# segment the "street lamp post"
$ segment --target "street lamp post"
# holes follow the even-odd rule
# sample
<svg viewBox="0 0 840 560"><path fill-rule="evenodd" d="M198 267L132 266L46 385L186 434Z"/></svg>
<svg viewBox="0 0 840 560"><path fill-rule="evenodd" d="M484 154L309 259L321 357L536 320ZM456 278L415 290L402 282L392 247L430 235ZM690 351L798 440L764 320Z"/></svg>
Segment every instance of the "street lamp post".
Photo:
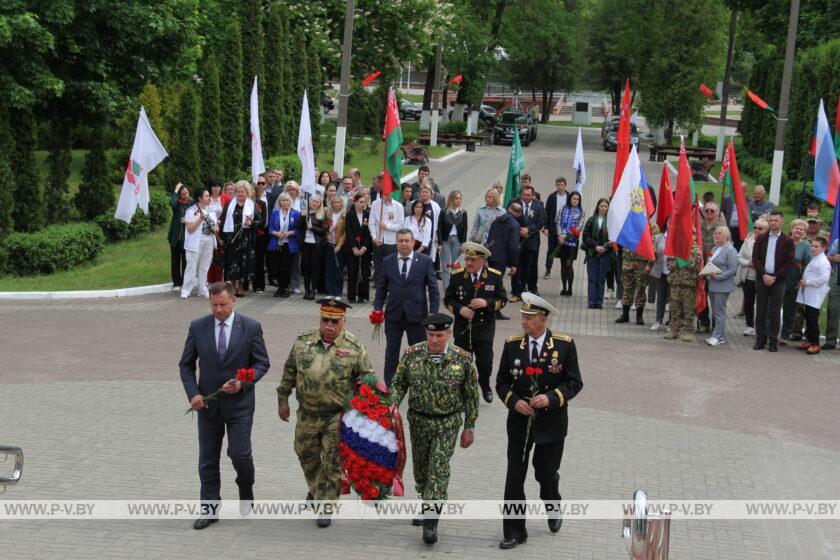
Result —
<svg viewBox="0 0 840 560"><path fill-rule="evenodd" d="M341 66L339 101L334 158L334 168L339 176L343 176L344 157L347 123L349 95L349 86L351 62L354 9L354 0L346 0L346 6Z"/></svg>

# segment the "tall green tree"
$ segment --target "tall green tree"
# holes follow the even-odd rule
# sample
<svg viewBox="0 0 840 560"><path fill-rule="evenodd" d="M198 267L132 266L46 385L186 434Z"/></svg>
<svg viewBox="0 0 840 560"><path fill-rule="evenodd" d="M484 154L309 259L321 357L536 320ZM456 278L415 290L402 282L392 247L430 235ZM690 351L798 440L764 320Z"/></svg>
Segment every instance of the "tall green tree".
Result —
<svg viewBox="0 0 840 560"><path fill-rule="evenodd" d="M253 87L254 77L258 76L258 92L262 101L265 86L264 79L264 41L262 8L260 0L243 0L241 22L242 68L242 77L243 91L246 101L240 109L243 120L244 130L241 138L243 150L241 164L241 168L249 168L251 152L250 113L248 101Z"/></svg>
<svg viewBox="0 0 840 560"><path fill-rule="evenodd" d="M82 179L75 197L75 204L83 219L91 220L112 208L115 202L113 187L108 180L108 167L105 141L107 129L104 124L96 123L91 134L92 143L86 158L82 173Z"/></svg>
<svg viewBox="0 0 840 560"><path fill-rule="evenodd" d="M35 148L35 119L30 109L19 109L10 111L10 121L12 136L12 159L15 178L14 205L14 210L13 214L16 231L37 231L44 225L43 204L43 182L35 164L34 154Z"/></svg>
<svg viewBox="0 0 840 560"><path fill-rule="evenodd" d="M14 228L13 212L14 206L14 175L12 171L10 163L11 147L9 146L11 135L8 123L7 112L0 107L0 243Z"/></svg>
<svg viewBox="0 0 840 560"><path fill-rule="evenodd" d="M235 177L241 169L243 146L241 139L243 135L244 125L242 107L246 105L242 87L242 51L239 21L233 20L227 25L220 55L221 64L220 81L224 86L224 94L221 98L221 121L224 156L224 176L229 179Z"/></svg>
<svg viewBox="0 0 840 560"><path fill-rule="evenodd" d="M201 168L199 160L198 133L199 112L198 99L193 86L189 84L181 94L181 100L178 126L175 131L172 149L170 153L172 169L169 173L172 182L182 182L191 189L195 189L201 185Z"/></svg>
<svg viewBox="0 0 840 560"><path fill-rule="evenodd" d="M263 126L261 130L264 150L267 155L278 155L282 153L283 143L282 135L283 115L285 108L285 90L282 83L283 68L287 61L287 41L275 39L284 37L283 32L287 18L287 10L285 1L277 0L271 4L264 21L264 33L266 45L264 61L266 86L264 92L262 107L262 116Z"/></svg>
<svg viewBox="0 0 840 560"><path fill-rule="evenodd" d="M281 77L277 86L283 89L283 106L280 136L281 140L280 153L289 154L296 152L298 128L298 118L299 104L296 108L294 93L295 85L293 81L295 70L292 65L294 47L291 42L282 40L283 37L290 37L292 30L291 18L287 16L283 22L283 30L277 43L284 61Z"/></svg>
<svg viewBox="0 0 840 560"><path fill-rule="evenodd" d="M290 81L292 105L294 107L293 114L293 121L291 137L291 151L296 152L299 127L299 122L304 90L309 87L308 56L308 50L305 43L301 41L292 50L291 56L292 78Z"/></svg>
<svg viewBox="0 0 840 560"><path fill-rule="evenodd" d="M45 183L45 203L46 223L53 224L64 222L68 219L67 207L69 186L68 181L70 174L71 152L71 140L69 130L54 129L50 140L49 153L47 157L48 173Z"/></svg>
<svg viewBox="0 0 840 560"><path fill-rule="evenodd" d="M636 87L640 64L639 46L643 37L647 38L641 31L647 16L647 9L644 0L600 0L594 6L586 25L588 36L586 79L590 87L609 92L613 108L620 107L621 98L626 79L630 78L632 87ZM673 42L680 41L681 33L671 38ZM654 0L649 4L654 4L662 0Z"/></svg>
<svg viewBox="0 0 840 560"><path fill-rule="evenodd" d="M224 171L223 142L222 138L219 75L216 59L214 52L210 49L203 62L203 70L201 90L201 115L199 131L199 152L202 177L220 177Z"/></svg>

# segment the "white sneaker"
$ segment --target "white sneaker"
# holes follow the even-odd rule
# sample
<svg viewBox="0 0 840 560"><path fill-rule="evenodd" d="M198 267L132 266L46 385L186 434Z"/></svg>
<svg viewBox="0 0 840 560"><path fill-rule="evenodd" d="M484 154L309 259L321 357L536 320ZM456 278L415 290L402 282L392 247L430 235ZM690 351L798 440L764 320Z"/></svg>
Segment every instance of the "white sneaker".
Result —
<svg viewBox="0 0 840 560"><path fill-rule="evenodd" d="M655 322L651 327L651 329L649 330L656 331L661 330L662 326L660 322Z"/></svg>
<svg viewBox="0 0 840 560"><path fill-rule="evenodd" d="M744 329L743 334L745 336L754 336L755 334L755 329L751 327L748 327Z"/></svg>
<svg viewBox="0 0 840 560"><path fill-rule="evenodd" d="M293 292L295 294L299 294L301 293L300 289L294 289Z"/></svg>
<svg viewBox="0 0 840 560"><path fill-rule="evenodd" d="M706 340L707 344L711 346L717 346L725 343L725 339L719 339L715 337L710 337L710 338Z"/></svg>
<svg viewBox="0 0 840 560"><path fill-rule="evenodd" d="M609 289L606 289L605 292L604 299L612 299L614 298L614 294L613 290Z"/></svg>
<svg viewBox="0 0 840 560"><path fill-rule="evenodd" d="M188 299L189 296L187 295L181 294L180 297L180 299Z"/></svg>
<svg viewBox="0 0 840 560"><path fill-rule="evenodd" d="M618 310L622 310L623 309L623 305L621 301L622 300L618 300L614 306L614 308Z"/></svg>
<svg viewBox="0 0 840 560"><path fill-rule="evenodd" d="M632 311L636 310L636 305L634 304L632 304L630 308L631 312Z"/></svg>

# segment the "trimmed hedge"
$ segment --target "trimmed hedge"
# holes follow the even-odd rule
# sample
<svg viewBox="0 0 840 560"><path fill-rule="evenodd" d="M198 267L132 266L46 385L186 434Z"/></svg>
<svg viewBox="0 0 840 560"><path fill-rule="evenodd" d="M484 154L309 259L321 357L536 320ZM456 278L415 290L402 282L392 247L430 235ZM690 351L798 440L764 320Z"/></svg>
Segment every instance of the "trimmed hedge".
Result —
<svg viewBox="0 0 840 560"><path fill-rule="evenodd" d="M12 233L5 239L4 250L7 255L6 269L8 273L20 276L39 274L49 274L59 270L68 269L96 258L104 248L105 236L99 227L92 223L71 223L51 226L34 233Z"/></svg>
<svg viewBox="0 0 840 560"><path fill-rule="evenodd" d="M158 192L150 192L149 211L148 215L138 208L135 213L130 224L114 217L114 208L95 218L94 223L99 226L109 242L116 242L135 238L143 233L154 230L164 224L168 223L171 217L171 209L169 205L169 198Z"/></svg>
<svg viewBox="0 0 840 560"><path fill-rule="evenodd" d="M443 134L458 134L463 135L466 131L466 122L462 121L452 121L454 122L449 122L440 126L439 131Z"/></svg>
<svg viewBox="0 0 840 560"><path fill-rule="evenodd" d="M271 156L265 163L265 168L278 168L284 170L284 181L293 180L299 183L302 171L300 160L297 154L291 155Z"/></svg>
<svg viewBox="0 0 840 560"><path fill-rule="evenodd" d="M797 211L799 210L800 197L802 192L803 185L801 181L787 182L783 187L783 195L789 207ZM812 181L808 181L805 186L806 191L804 197L802 211L810 204L813 203L821 206L824 203L816 197L813 190L814 185Z"/></svg>
<svg viewBox="0 0 840 560"><path fill-rule="evenodd" d="M151 228L153 231L159 226L169 223L172 213L169 196L158 192L150 192L149 211L149 216Z"/></svg>

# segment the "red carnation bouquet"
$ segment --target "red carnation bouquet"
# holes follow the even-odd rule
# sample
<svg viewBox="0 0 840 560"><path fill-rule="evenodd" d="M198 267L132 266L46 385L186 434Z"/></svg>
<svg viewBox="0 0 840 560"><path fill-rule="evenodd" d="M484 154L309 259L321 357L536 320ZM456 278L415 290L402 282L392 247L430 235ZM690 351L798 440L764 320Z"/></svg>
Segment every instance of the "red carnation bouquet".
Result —
<svg viewBox="0 0 840 560"><path fill-rule="evenodd" d="M241 368L237 370L235 378L228 381L221 386L224 387L227 383L231 383L235 381L244 382L253 382L255 378L256 372L254 368ZM203 399L206 406L211 401L216 399L223 392L221 387ZM191 406L185 413L185 415L195 411Z"/></svg>
<svg viewBox="0 0 840 560"><path fill-rule="evenodd" d="M530 379L530 396L532 400L539 392L539 380L538 376L543 373L542 369L537 367L527 366L524 371L524 374ZM526 431L525 444L523 450L523 462L527 459L527 442L534 419L532 414L528 419Z"/></svg>
<svg viewBox="0 0 840 560"><path fill-rule="evenodd" d="M372 340L377 342L381 341L382 332L382 327L384 323L385 319L385 314L383 310L373 310L369 315L369 321L374 327L372 335Z"/></svg>
<svg viewBox="0 0 840 560"><path fill-rule="evenodd" d="M374 374L363 375L349 395L339 429L339 451L344 472L342 479L342 494L349 494L351 487L364 500L385 500L392 491L395 496L403 496L402 476L406 460L405 438L401 420L397 407L388 405L388 389L378 382Z"/></svg>
<svg viewBox="0 0 840 560"><path fill-rule="evenodd" d="M569 231L568 234L572 237L577 238L579 237L581 233L577 226L573 226Z"/></svg>

